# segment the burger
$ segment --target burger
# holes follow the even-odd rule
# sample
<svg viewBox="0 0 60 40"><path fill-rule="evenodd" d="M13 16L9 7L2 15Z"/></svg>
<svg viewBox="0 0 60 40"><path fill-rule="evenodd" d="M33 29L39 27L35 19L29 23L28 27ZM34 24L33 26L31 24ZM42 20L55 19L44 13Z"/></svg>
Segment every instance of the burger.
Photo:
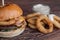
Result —
<svg viewBox="0 0 60 40"><path fill-rule="evenodd" d="M20 34L25 30L26 24L24 17L21 15L23 15L23 11L22 11L21 7L17 6L19 5L13 4L7 4L1 7L0 8L0 37L12 37L16 36Z"/></svg>

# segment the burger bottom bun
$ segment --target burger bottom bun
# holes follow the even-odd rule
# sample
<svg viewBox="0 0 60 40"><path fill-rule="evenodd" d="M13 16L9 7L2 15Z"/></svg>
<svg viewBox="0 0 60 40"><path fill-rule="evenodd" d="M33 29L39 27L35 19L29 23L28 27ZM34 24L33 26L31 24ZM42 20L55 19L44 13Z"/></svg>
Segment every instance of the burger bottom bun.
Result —
<svg viewBox="0 0 60 40"><path fill-rule="evenodd" d="M17 36L22 33L24 32L26 24L26 21L24 25L21 25L23 26L18 29L7 32L0 32L0 37L13 37Z"/></svg>
<svg viewBox="0 0 60 40"><path fill-rule="evenodd" d="M0 37L13 37L18 35L22 33L25 29L25 28L21 29L18 29L13 31L7 32L0 32Z"/></svg>

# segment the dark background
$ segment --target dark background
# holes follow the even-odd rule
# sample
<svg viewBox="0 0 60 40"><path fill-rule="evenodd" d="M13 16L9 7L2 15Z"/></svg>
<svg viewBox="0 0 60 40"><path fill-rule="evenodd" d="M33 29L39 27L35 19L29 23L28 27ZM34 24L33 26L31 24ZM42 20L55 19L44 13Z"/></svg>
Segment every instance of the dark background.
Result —
<svg viewBox="0 0 60 40"><path fill-rule="evenodd" d="M53 13L59 16L60 16L60 0L5 0L5 4L8 3L13 3L17 4L23 9L24 13L24 15L26 15L34 11L32 9L33 5L37 4L41 3L39 4L44 4L50 6L51 10L51 13ZM41 33L36 30L30 29L31 28L26 28L26 30L20 35L16 37L10 38L0 38L0 40L60 40L60 30L58 29L54 29L54 31L52 33L48 34L43 34ZM1 0L0 0L0 4L1 4Z"/></svg>

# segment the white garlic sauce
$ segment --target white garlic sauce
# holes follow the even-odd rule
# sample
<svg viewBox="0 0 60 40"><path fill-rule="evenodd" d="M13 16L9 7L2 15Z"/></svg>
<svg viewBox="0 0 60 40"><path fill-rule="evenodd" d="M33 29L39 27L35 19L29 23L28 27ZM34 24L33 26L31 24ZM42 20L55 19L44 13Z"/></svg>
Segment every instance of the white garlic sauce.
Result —
<svg viewBox="0 0 60 40"><path fill-rule="evenodd" d="M54 17L55 15L54 14L51 14L49 15L48 16L51 21L54 21Z"/></svg>
<svg viewBox="0 0 60 40"><path fill-rule="evenodd" d="M33 6L33 11L38 12L40 12L42 14L46 14L46 15L50 14L50 7L45 5L39 4Z"/></svg>

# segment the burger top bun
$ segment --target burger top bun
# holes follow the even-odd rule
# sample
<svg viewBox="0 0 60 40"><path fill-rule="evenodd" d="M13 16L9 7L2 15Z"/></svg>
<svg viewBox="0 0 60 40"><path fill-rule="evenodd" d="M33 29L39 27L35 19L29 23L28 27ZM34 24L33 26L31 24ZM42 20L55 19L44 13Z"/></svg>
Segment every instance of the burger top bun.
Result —
<svg viewBox="0 0 60 40"><path fill-rule="evenodd" d="M14 4L6 4L5 6L1 7L0 8L0 21L2 21L10 19L21 16L23 12L22 10L18 5Z"/></svg>

